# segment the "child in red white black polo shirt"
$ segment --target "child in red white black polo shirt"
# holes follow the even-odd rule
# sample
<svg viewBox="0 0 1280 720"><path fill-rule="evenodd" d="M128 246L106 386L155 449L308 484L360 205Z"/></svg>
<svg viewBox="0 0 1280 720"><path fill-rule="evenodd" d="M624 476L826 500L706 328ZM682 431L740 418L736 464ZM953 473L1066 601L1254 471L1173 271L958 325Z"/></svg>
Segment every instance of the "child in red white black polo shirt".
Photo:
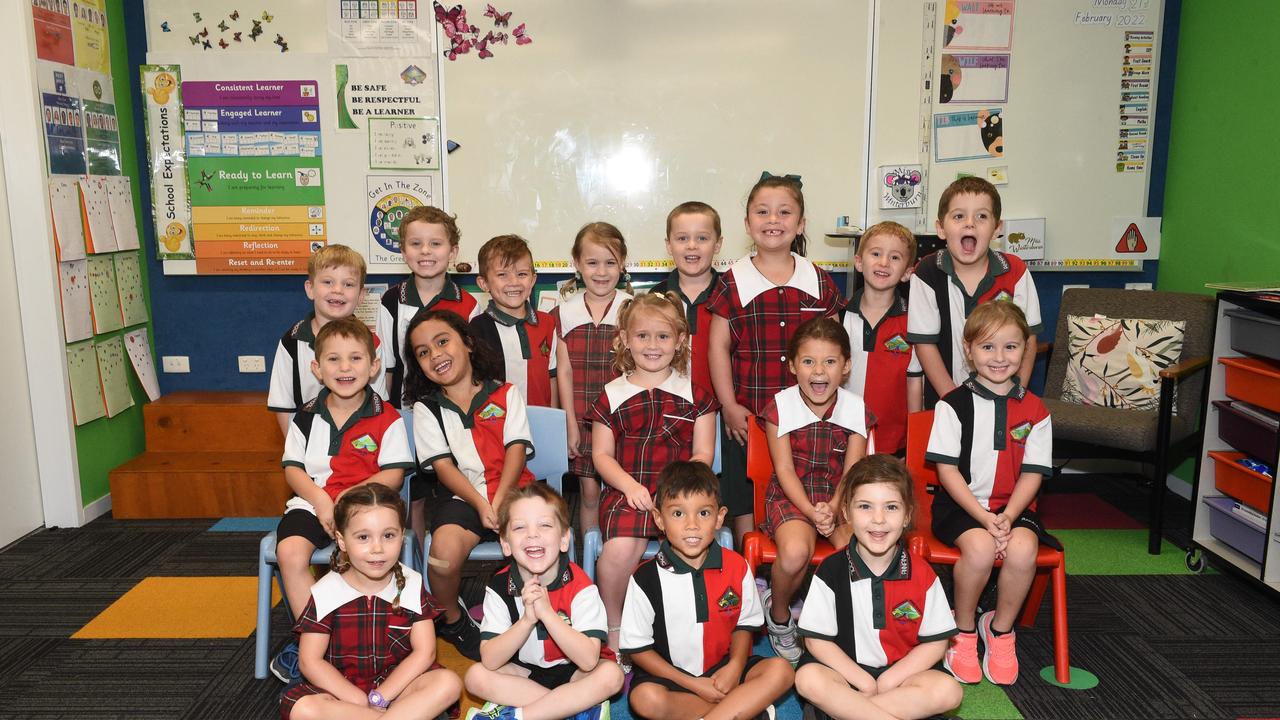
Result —
<svg viewBox="0 0 1280 720"><path fill-rule="evenodd" d="M632 713L642 718L704 718L708 720L735 718L773 718L772 703L791 687L794 677L790 664L781 658L755 656L751 651L753 633L764 623L754 576L741 555L719 545L715 536L727 512L720 502L717 478L704 463L682 461L673 463L663 471L655 497L657 522L665 537L658 554L638 567L628 583L621 635L622 652L628 653L636 669L628 699Z"/></svg>
<svg viewBox="0 0 1280 720"><path fill-rule="evenodd" d="M418 313L410 323L407 339L415 363L406 367L406 398L413 401L414 439L420 465L432 465L440 481L454 496L438 505L431 518L432 543L427 561L428 583L444 608L437 632L468 658L479 661L479 630L458 600L463 563L479 542L497 540L497 508L512 489L535 481L524 463L533 450L525 403L515 386L497 381L501 371L498 358L485 350L464 320L452 312L433 310Z"/></svg>
<svg viewBox="0 0 1280 720"><path fill-rule="evenodd" d="M285 594L296 617L307 604L308 594L315 581L310 571L313 550L330 544L335 533L333 504L349 489L367 483L381 483L397 491L403 482L404 471L414 466L402 417L367 385L379 370L372 334L360 320L350 317L328 322L317 334L311 370L325 388L294 415L288 427L282 464L286 481L294 494L277 529L277 556ZM272 672L285 683L297 677L296 646L291 644L271 663Z"/></svg>
<svg viewBox="0 0 1280 720"><path fill-rule="evenodd" d="M1019 675L1013 624L1034 579L1040 542L1061 550L1061 546L1045 529L1034 509L1042 479L1052 474L1052 429L1050 415L1040 399L1025 390L1017 374L1031 334L1021 309L1009 301L991 301L977 307L966 321L963 336L965 351L974 373L938 403L925 458L936 463L941 489L932 505L932 531L938 539L959 549L962 556L954 571L955 620L959 629L946 656L946 666L961 683L977 683L985 676L994 684L1013 684ZM976 606L997 558L1003 561L997 588L996 608L975 619ZM979 635L985 648L980 667L976 645Z"/></svg>
<svg viewBox="0 0 1280 720"><path fill-rule="evenodd" d="M595 720L608 714L608 699L622 687L623 674L606 643L605 611L597 589L583 569L567 559L571 536L567 504L555 490L541 482L512 490L498 510L502 549L512 562L494 574L486 587L481 635L481 661L468 669L465 680L469 693L491 701L484 709L471 711L467 720L477 717L530 720Z"/></svg>
<svg viewBox="0 0 1280 720"><path fill-rule="evenodd" d="M664 294L675 293L683 305L689 327L691 357L689 374L693 383L714 396L709 366L708 349L712 316L708 302L720 275L712 266L722 244L721 218L715 209L703 202L691 201L680 204L668 214L666 224L666 247L676 267L667 277L652 287L649 292Z"/></svg>
<svg viewBox="0 0 1280 720"><path fill-rule="evenodd" d="M897 454L906 448L906 414L922 409L923 399L923 373L913 347L907 339L908 323L908 305L902 293L902 283L915 262L917 243L914 233L898 223L883 222L869 228L859 240L854 262L864 281L863 287L852 296L843 314L843 324L849 335L852 353L852 366L845 388L862 397L869 410L876 418L876 452Z"/></svg>
<svg viewBox="0 0 1280 720"><path fill-rule="evenodd" d="M753 493L746 476L747 415L759 415L776 393L794 384L795 379L787 364L786 351L791 336L804 320L836 314L844 302L832 276L806 259L804 201L798 176L772 176L766 171L748 194L745 224L756 250L726 270L708 302L713 316L709 349L710 371L718 400L722 405L722 491L737 541L752 527Z"/></svg>
<svg viewBox="0 0 1280 720"><path fill-rule="evenodd" d="M901 541L914 509L911 474L900 460L886 455L872 455L858 462L843 479L836 501L852 526L853 540L845 549L827 557L815 571L799 622L806 648L796 672L796 689L809 703L804 717L827 720L831 717L890 717L911 720L934 716L958 706L964 694L954 679L934 668L943 657L948 641L957 631L941 584L930 565Z"/></svg>

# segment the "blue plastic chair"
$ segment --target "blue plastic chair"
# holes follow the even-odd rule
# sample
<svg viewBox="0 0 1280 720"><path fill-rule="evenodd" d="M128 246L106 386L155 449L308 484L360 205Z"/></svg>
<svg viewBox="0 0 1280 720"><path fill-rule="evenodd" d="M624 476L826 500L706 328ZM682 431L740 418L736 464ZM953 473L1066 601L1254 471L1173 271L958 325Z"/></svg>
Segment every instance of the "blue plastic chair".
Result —
<svg viewBox="0 0 1280 720"><path fill-rule="evenodd" d="M583 545L583 569L594 582L595 579L595 568L603 546L602 534L598 528L593 528L584 534ZM716 413L716 442L711 470L718 475L721 471L722 458L720 414ZM732 529L727 526L722 526L717 534L720 545L726 548L732 548L733 544ZM647 545L642 558L646 559L654 557L660 548L660 540L650 540Z"/></svg>
<svg viewBox="0 0 1280 720"><path fill-rule="evenodd" d="M289 617L292 617L281 579L276 552L276 532L273 530L265 535L260 542L258 565L257 615L255 635L255 679L263 679L267 677L269 660L270 626L272 580L276 580L280 585L283 604ZM416 562L414 550L416 543L405 540L401 555L401 562L421 573L420 565ZM335 546L331 543L323 548L316 548L310 561L314 565L328 566ZM402 409L401 414L405 421L411 453L413 449L412 413ZM406 473L400 493L407 506L410 500L410 473Z"/></svg>
<svg viewBox="0 0 1280 720"><path fill-rule="evenodd" d="M563 409L535 406L528 406L527 412L531 435L535 451L533 457L529 458L526 466L536 479L543 480L558 492L562 494L562 478L568 470L566 415ZM469 554L469 560L492 561L503 560L505 556L498 541L480 542ZM422 558L428 558L432 539L428 532L423 543ZM571 561L575 560L574 544L571 537L569 556ZM424 583L429 583L426 572L422 572Z"/></svg>

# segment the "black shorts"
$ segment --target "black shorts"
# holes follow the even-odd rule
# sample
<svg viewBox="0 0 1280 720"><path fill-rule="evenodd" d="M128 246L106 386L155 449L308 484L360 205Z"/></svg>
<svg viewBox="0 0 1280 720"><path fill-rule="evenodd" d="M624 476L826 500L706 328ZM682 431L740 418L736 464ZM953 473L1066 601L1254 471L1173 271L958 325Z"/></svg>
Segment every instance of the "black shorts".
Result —
<svg viewBox="0 0 1280 720"><path fill-rule="evenodd" d="M805 665L814 663L824 665L826 665L809 653L806 648L803 652L795 667L796 672ZM892 666L891 664L876 668L871 667L858 663L860 667L874 678L877 678ZM936 664L929 669L947 672L941 659Z"/></svg>
<svg viewBox="0 0 1280 720"><path fill-rule="evenodd" d="M981 523L948 497L942 497L941 490L933 505L931 530L936 538L954 548L958 539L964 532L973 529L984 529ZM1046 531L1036 511L1027 509L1012 524L1013 528L1026 528L1037 534L1040 544L1059 550L1063 549L1061 543ZM1006 509L1002 506L993 511L998 513Z"/></svg>
<svg viewBox="0 0 1280 720"><path fill-rule="evenodd" d="M572 662L561 663L550 667L544 667L516 661L517 665L529 671L529 679L543 687L549 690L553 690L570 682L574 674L578 671L578 667Z"/></svg>
<svg viewBox="0 0 1280 720"><path fill-rule="evenodd" d="M722 424L720 441L721 445L721 461L720 488L722 504L728 509L727 516L730 518L753 514L754 505L753 484L747 477L746 448L728 434L727 425Z"/></svg>
<svg viewBox="0 0 1280 720"><path fill-rule="evenodd" d="M410 489L410 500L415 501L431 499L436 496L438 488L440 487L436 473L432 470L419 469L409 475Z"/></svg>
<svg viewBox="0 0 1280 720"><path fill-rule="evenodd" d="M286 512L278 524L276 532L277 538L277 545L286 538L294 536L300 536L307 540L316 548L325 548L334 541L325 531L314 512L302 509L296 509Z"/></svg>
<svg viewBox="0 0 1280 720"><path fill-rule="evenodd" d="M448 525L456 525L479 536L481 542L487 542L499 540L497 534L483 525L475 508L459 498L451 497L436 506L431 516L430 530L433 534L442 527Z"/></svg>
<svg viewBox="0 0 1280 720"><path fill-rule="evenodd" d="M689 693L691 692L674 681L654 676L644 671L638 665L634 667L634 672L628 695L628 702L630 703L630 693L635 691L638 686L644 683L652 683L657 684L671 691ZM746 662L739 681L742 682L753 667L760 662L766 659L762 656L750 655ZM722 660L699 677L709 677L729 662L728 654Z"/></svg>

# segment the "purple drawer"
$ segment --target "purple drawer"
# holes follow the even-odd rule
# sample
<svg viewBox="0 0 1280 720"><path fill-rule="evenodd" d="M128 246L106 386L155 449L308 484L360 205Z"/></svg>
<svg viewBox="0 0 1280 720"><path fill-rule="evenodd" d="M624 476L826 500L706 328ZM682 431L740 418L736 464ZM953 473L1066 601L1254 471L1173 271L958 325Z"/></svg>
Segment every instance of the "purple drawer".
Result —
<svg viewBox="0 0 1280 720"><path fill-rule="evenodd" d="M1232 511L1236 501L1226 497L1205 497L1203 501L1210 511L1210 534L1215 538L1250 557L1257 562L1262 563L1265 537L1265 527L1259 528L1247 519L1240 516Z"/></svg>
<svg viewBox="0 0 1280 720"><path fill-rule="evenodd" d="M1277 459L1278 439L1279 435L1276 430L1257 418L1241 411L1229 401L1213 401L1213 405L1219 410L1218 427L1219 438L1241 452L1274 467Z"/></svg>

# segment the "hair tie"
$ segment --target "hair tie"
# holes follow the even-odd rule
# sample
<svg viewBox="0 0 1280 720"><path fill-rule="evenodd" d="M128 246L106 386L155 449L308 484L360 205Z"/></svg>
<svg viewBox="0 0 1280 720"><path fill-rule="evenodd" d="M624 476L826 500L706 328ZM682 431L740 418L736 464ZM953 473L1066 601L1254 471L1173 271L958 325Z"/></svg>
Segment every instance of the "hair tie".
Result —
<svg viewBox="0 0 1280 720"><path fill-rule="evenodd" d="M801 176L797 174L776 175L766 170L761 173L760 181L775 177L780 177L793 182L799 187L803 187Z"/></svg>

